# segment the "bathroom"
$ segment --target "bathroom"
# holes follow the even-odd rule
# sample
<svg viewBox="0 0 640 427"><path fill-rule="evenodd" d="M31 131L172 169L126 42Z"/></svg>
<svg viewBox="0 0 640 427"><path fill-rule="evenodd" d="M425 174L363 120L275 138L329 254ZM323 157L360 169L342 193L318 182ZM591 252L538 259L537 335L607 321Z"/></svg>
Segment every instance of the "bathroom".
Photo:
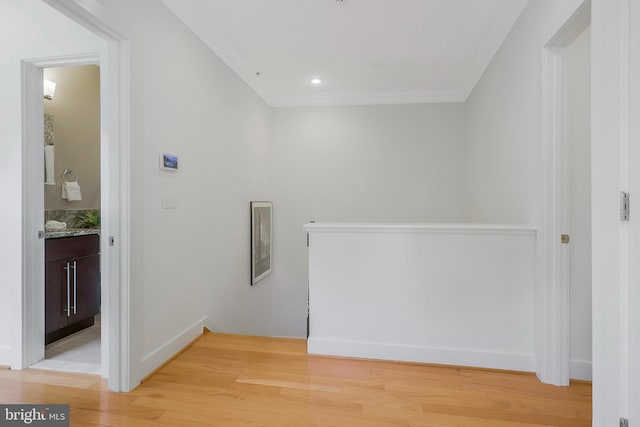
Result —
<svg viewBox="0 0 640 427"><path fill-rule="evenodd" d="M45 169L44 173L45 265L45 359L31 367L39 368L99 374L101 369L100 284L100 125L100 68L96 65L44 68L44 143Z"/></svg>

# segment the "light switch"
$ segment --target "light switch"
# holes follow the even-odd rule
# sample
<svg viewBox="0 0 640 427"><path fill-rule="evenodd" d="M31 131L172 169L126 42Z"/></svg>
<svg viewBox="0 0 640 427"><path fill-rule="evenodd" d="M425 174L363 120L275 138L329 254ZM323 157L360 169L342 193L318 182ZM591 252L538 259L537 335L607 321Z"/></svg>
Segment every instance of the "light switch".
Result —
<svg viewBox="0 0 640 427"><path fill-rule="evenodd" d="M164 191L162 194L162 208L165 209L173 209L177 208L177 196L175 191Z"/></svg>

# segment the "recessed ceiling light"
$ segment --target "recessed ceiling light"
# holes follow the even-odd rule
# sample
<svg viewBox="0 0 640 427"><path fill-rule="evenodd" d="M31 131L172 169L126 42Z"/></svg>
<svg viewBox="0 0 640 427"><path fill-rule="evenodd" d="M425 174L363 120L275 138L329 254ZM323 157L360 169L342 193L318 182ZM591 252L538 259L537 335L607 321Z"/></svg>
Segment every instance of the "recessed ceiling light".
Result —
<svg viewBox="0 0 640 427"><path fill-rule="evenodd" d="M315 85L319 85L323 83L323 80L319 78L312 78L310 81L311 84Z"/></svg>

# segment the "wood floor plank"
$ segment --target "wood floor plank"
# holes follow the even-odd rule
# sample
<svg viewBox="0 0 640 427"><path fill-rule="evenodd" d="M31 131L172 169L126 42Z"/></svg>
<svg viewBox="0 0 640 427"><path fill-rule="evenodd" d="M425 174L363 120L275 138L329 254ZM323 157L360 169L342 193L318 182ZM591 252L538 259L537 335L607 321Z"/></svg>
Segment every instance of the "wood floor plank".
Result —
<svg viewBox="0 0 640 427"><path fill-rule="evenodd" d="M415 417L410 420L410 427L537 427L548 426L548 424L543 425L525 422L516 422L491 419L487 419L457 415L444 414L423 412L421 416Z"/></svg>
<svg viewBox="0 0 640 427"><path fill-rule="evenodd" d="M72 426L166 426L303 427L307 426L390 427L498 427L591 426L591 384L574 382L568 387L557 387L541 384L533 374L394 362L350 359L307 355L305 340L254 337L208 333L130 393L115 393L108 391L106 382L97 376L33 370L16 371L0 370L0 403L70 403Z"/></svg>

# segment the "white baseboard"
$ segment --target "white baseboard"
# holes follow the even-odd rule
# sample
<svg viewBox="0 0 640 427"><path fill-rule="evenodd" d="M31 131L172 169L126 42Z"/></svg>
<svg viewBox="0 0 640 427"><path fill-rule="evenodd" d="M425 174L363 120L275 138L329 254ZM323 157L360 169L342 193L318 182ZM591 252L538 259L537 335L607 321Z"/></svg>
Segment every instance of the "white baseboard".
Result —
<svg viewBox="0 0 640 427"><path fill-rule="evenodd" d="M280 335L276 335L274 336L270 336L268 337L280 339L300 340L306 340L306 337L294 336L289 336L285 335L281 336Z"/></svg>
<svg viewBox="0 0 640 427"><path fill-rule="evenodd" d="M309 354L314 354L388 360L463 366L531 372L535 371L535 354L497 352L478 350L443 348L393 344L352 341L309 337L307 345Z"/></svg>
<svg viewBox="0 0 640 427"><path fill-rule="evenodd" d="M203 328L207 321L207 317L204 317L193 324L173 338L146 356L141 361L141 378L144 378L174 356L190 343L203 333Z"/></svg>
<svg viewBox="0 0 640 427"><path fill-rule="evenodd" d="M578 380L592 381L592 361L574 360L570 360L570 378Z"/></svg>

